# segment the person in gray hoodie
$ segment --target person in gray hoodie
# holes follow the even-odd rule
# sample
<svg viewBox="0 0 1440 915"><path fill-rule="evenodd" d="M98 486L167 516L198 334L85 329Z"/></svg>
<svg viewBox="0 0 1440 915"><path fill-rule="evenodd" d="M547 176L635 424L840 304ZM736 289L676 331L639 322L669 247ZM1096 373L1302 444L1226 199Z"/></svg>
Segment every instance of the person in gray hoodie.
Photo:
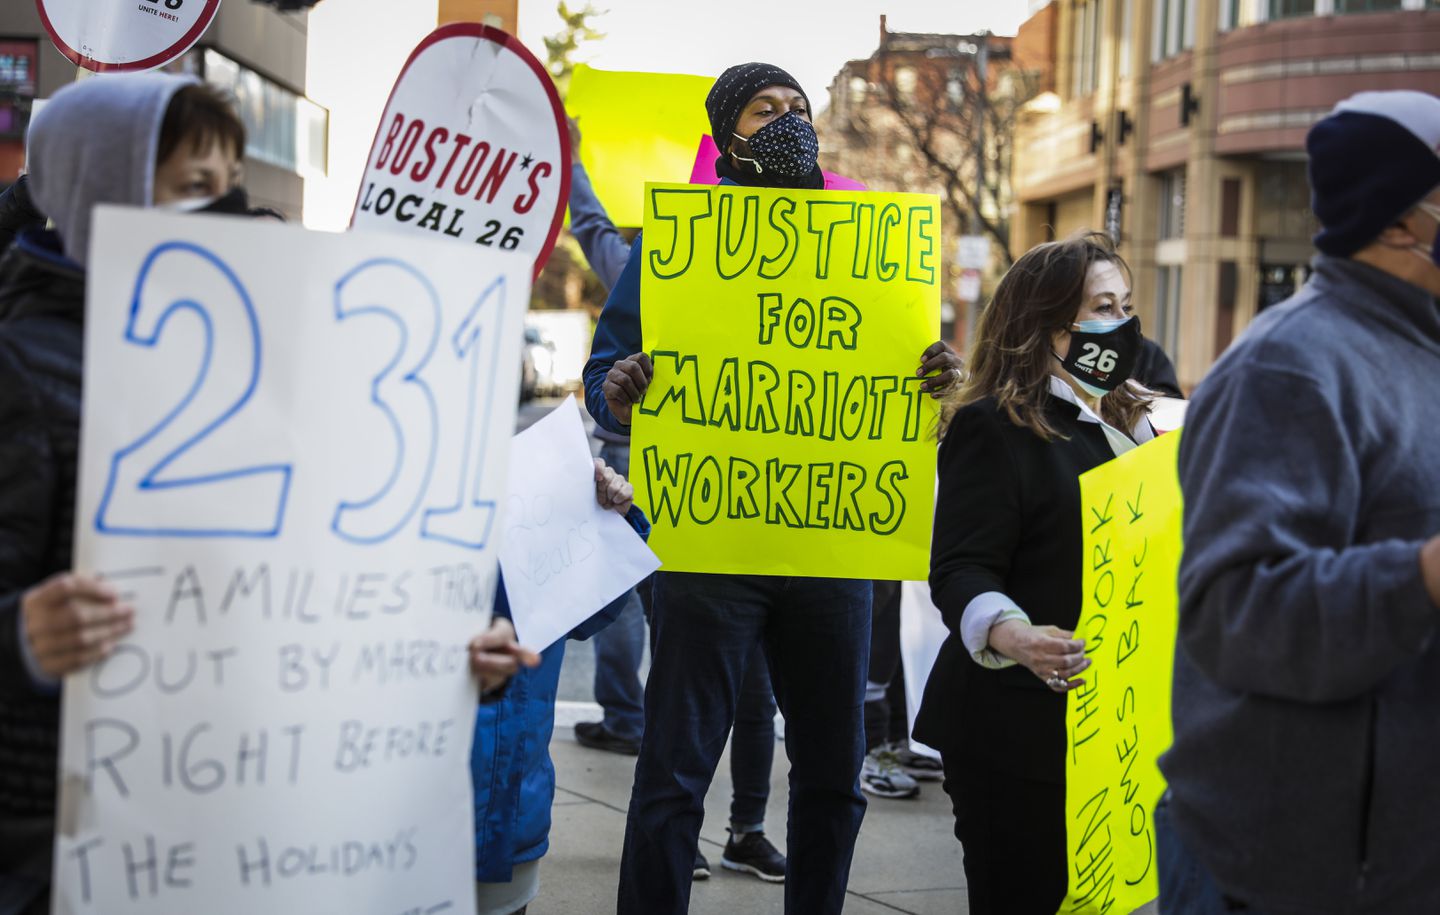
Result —
<svg viewBox="0 0 1440 915"><path fill-rule="evenodd" d="M1440 737L1440 286L1440 100L1424 92L1362 92L1340 104L1307 135L1312 208L1321 224L1312 278L1291 300L1263 314L1222 357L1195 393L1181 442L1179 468L1185 503L1179 634L1173 683L1174 746L1160 760L1170 791L1155 814L1162 911L1169 915L1233 912L1287 915L1440 913L1440 801L1435 764Z"/></svg>
<svg viewBox="0 0 1440 915"><path fill-rule="evenodd" d="M103 581L70 572L78 448L85 284L92 208L98 203L195 208L225 197L237 180L245 130L227 102L189 78L146 74L96 77L62 88L35 118L27 136L30 191L36 208L54 219L53 233L36 224L24 229L0 262L0 551L0 912L47 912L55 808L60 678L103 658L130 630L134 614Z"/></svg>

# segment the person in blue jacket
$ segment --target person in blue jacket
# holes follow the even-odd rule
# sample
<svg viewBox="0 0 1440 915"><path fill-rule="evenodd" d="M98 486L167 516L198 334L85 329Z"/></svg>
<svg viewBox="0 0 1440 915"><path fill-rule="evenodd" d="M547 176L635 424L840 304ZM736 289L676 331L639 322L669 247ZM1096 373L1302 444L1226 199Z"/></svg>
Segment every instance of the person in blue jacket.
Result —
<svg viewBox="0 0 1440 915"><path fill-rule="evenodd" d="M505 669L506 676L481 677L482 701L478 708L471 757L476 836L477 915L510 915L523 912L539 891L539 861L547 852L556 774L548 750L553 730L555 702L566 640L562 638L539 654L537 667L524 660ZM633 505L633 489L623 476L596 460L596 493L599 504L620 513L643 538L649 534L649 524L643 513ZM613 622L625 603L629 591L568 634L570 639L585 640ZM512 633L508 600L502 577L496 593L495 613L500 629Z"/></svg>
<svg viewBox="0 0 1440 915"><path fill-rule="evenodd" d="M853 851L866 803L858 785L864 746L862 710L869 651L872 586L868 580L661 572L654 577L652 663L644 700L645 719L622 856L618 904L620 915L686 912L705 796L736 713L738 697L754 647L763 643L776 699L786 719L786 750L791 762L785 907L788 912L822 915L842 910ZM808 99L793 76L772 64L750 63L731 67L718 78L705 103L713 135L723 151L715 169L723 184L810 189L824 188ZM632 407L640 400L653 374L649 356L642 351L640 285L643 244L638 240L601 314L584 374L587 408L598 424L617 433L628 432ZM921 389L937 395L959 378L960 358L939 341L922 352L917 375L926 376Z"/></svg>
<svg viewBox="0 0 1440 915"><path fill-rule="evenodd" d="M786 860L765 836L765 818L770 792L775 744L775 700L761 646L757 643L747 667L738 702L731 741L730 768L733 788L728 839L720 863L727 870L749 873L766 882L779 883L785 880ZM639 676L650 609L650 580L644 581L629 594L614 624L597 633L594 641L596 665L594 694L603 711L602 721L577 722L574 729L577 742L588 747L638 756L643 723L643 685ZM594 192L579 155L580 130L573 118L570 122L572 147L571 230L591 267L608 292L614 287L629 257L630 248ZM630 437L596 426L595 436L601 443L600 458L623 475L629 475ZM711 873L709 861L697 848L693 871L694 880L708 879Z"/></svg>

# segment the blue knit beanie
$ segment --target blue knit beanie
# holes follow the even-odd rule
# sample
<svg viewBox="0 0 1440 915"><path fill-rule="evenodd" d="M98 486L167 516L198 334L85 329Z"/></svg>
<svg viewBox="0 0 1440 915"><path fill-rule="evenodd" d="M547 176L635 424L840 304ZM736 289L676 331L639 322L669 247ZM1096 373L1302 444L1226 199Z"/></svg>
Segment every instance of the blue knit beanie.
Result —
<svg viewBox="0 0 1440 915"><path fill-rule="evenodd" d="M1416 90L1361 92L1339 103L1332 112L1312 127L1306 139L1311 206L1323 229L1313 238L1317 248L1328 255L1347 257L1369 244L1440 184L1440 98Z"/></svg>

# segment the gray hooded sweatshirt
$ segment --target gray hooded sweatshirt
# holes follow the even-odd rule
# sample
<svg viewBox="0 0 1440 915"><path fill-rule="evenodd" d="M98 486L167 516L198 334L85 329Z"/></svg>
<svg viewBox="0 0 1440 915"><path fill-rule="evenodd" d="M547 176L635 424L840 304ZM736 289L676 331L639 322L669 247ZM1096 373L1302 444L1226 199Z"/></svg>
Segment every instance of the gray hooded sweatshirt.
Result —
<svg viewBox="0 0 1440 915"><path fill-rule="evenodd" d="M1320 255L1311 280L1294 298L1259 317L1202 382L1190 408L1180 452L1185 544L1180 574L1180 627L1173 692L1174 746L1161 760L1180 837L1226 893L1269 915L1440 913L1440 641L1435 638L1440 612L1425 591L1418 556L1424 541L1440 532L1440 306L1426 291L1359 262Z"/></svg>
<svg viewBox="0 0 1440 915"><path fill-rule="evenodd" d="M31 195L38 209L52 220L68 257L84 266L88 260L91 217L94 206L107 203L147 207L152 205L155 167L161 126L170 101L177 90L197 81L192 77L156 73L97 75L61 88L33 119L29 129L27 158Z"/></svg>

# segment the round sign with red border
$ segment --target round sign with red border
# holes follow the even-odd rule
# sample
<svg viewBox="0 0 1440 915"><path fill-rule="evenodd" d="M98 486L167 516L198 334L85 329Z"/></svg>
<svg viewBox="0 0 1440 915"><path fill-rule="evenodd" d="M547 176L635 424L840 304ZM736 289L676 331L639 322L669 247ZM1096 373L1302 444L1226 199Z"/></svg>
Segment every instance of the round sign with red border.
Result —
<svg viewBox="0 0 1440 915"><path fill-rule="evenodd" d="M37 10L42 23L57 49L77 66L96 72L142 71L160 67L179 57L199 40L215 17L221 0L36 0Z"/></svg>
<svg viewBox="0 0 1440 915"><path fill-rule="evenodd" d="M555 85L542 64L512 35L477 23L456 23L434 30L412 51L390 94L365 167L352 216L351 227L446 237L492 250L516 251L534 258L533 276L537 276L554 247L568 199L571 162L568 125Z"/></svg>

